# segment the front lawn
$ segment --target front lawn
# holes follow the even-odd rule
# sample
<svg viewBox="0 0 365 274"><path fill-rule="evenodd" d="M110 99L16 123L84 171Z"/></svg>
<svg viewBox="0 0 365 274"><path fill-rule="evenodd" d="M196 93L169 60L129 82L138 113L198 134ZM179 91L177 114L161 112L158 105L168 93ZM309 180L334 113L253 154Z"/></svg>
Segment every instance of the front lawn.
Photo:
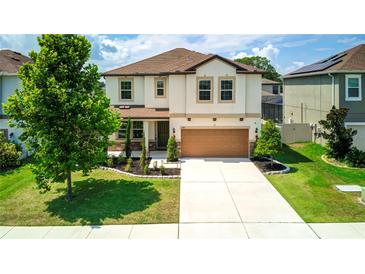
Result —
<svg viewBox="0 0 365 274"><path fill-rule="evenodd" d="M53 184L51 191L41 195L36 187L33 173L27 165L14 170L0 173L0 225L58 225L125 224L170 223L177 223L179 219L179 180L136 179L112 172L98 169L92 172L87 178L78 173L73 174L73 182L74 199L69 203L65 201L65 184Z"/></svg>
<svg viewBox="0 0 365 274"><path fill-rule="evenodd" d="M305 143L301 144L294 144L284 148L283 152L274 158L291 167L291 172L287 174L266 176L274 186L291 205L306 222L354 222L365 221L365 205L359 204L360 193L343 193L336 190L335 185L339 184L343 185L348 184L353 184L365 186L365 171L335 167L335 166L326 163L320 158L324 153L324 148L319 145L311 143Z"/></svg>

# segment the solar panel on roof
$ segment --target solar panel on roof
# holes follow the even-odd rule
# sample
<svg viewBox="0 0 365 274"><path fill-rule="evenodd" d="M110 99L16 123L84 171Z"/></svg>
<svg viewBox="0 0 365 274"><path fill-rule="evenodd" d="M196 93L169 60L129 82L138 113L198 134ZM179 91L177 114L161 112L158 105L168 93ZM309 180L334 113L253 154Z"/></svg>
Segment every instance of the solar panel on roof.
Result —
<svg viewBox="0 0 365 274"><path fill-rule="evenodd" d="M332 56L328 58L312 64L310 65L305 66L289 74L292 74L290 75L297 74L311 72L321 71L330 67L342 61L342 59L340 59L348 53L344 53L342 54L337 54Z"/></svg>

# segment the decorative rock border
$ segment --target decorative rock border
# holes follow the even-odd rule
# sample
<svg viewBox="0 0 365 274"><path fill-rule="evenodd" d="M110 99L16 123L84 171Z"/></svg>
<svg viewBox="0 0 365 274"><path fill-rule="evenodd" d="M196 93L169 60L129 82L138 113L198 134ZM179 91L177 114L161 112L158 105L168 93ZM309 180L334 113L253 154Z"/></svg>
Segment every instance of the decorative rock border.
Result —
<svg viewBox="0 0 365 274"><path fill-rule="evenodd" d="M324 153L321 157L322 161L323 161L328 164L339 168L351 169L356 170L365 170L364 168L352 167L345 165L339 165L335 163L329 161L326 155Z"/></svg>
<svg viewBox="0 0 365 274"><path fill-rule="evenodd" d="M181 178L181 175L167 175L163 176L163 175L158 176L154 175L139 175L123 171L117 169L103 166L99 166L100 169L113 171L118 173L132 177L142 178L146 178L163 179L177 179Z"/></svg>
<svg viewBox="0 0 365 274"><path fill-rule="evenodd" d="M289 167L282 163L276 160L273 160L273 162L281 165L285 167L285 169L284 170L274 171L263 172L263 174L268 175L283 174L289 173L290 171L290 167ZM265 158L269 160L271 159Z"/></svg>

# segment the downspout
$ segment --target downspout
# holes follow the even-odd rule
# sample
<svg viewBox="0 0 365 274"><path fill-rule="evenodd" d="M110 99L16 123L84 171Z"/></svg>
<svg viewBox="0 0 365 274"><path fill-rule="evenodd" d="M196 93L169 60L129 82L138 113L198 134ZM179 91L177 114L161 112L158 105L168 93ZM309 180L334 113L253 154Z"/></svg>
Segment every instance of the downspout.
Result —
<svg viewBox="0 0 365 274"><path fill-rule="evenodd" d="M328 77L329 75L332 79L332 106L335 106L335 79L333 74L329 73L328 72Z"/></svg>

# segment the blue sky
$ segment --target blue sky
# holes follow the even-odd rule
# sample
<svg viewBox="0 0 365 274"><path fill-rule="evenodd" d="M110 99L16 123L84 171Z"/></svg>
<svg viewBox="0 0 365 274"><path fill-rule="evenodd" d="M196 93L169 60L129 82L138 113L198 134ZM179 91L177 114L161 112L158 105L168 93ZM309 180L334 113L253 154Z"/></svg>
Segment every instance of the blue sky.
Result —
<svg viewBox="0 0 365 274"><path fill-rule="evenodd" d="M92 44L92 53L91 62L99 66L100 71L104 71L143 59L162 52L178 47L183 47L205 53L215 53L233 59L237 57L257 55L268 57L280 73L287 73L298 68L357 45L361 43L365 43L365 35L271 35L166 35L168 34L154 35L98 35L86 35ZM37 50L38 46L36 40L36 35L0 35L0 49L9 48L20 52L26 54L31 50Z"/></svg>

